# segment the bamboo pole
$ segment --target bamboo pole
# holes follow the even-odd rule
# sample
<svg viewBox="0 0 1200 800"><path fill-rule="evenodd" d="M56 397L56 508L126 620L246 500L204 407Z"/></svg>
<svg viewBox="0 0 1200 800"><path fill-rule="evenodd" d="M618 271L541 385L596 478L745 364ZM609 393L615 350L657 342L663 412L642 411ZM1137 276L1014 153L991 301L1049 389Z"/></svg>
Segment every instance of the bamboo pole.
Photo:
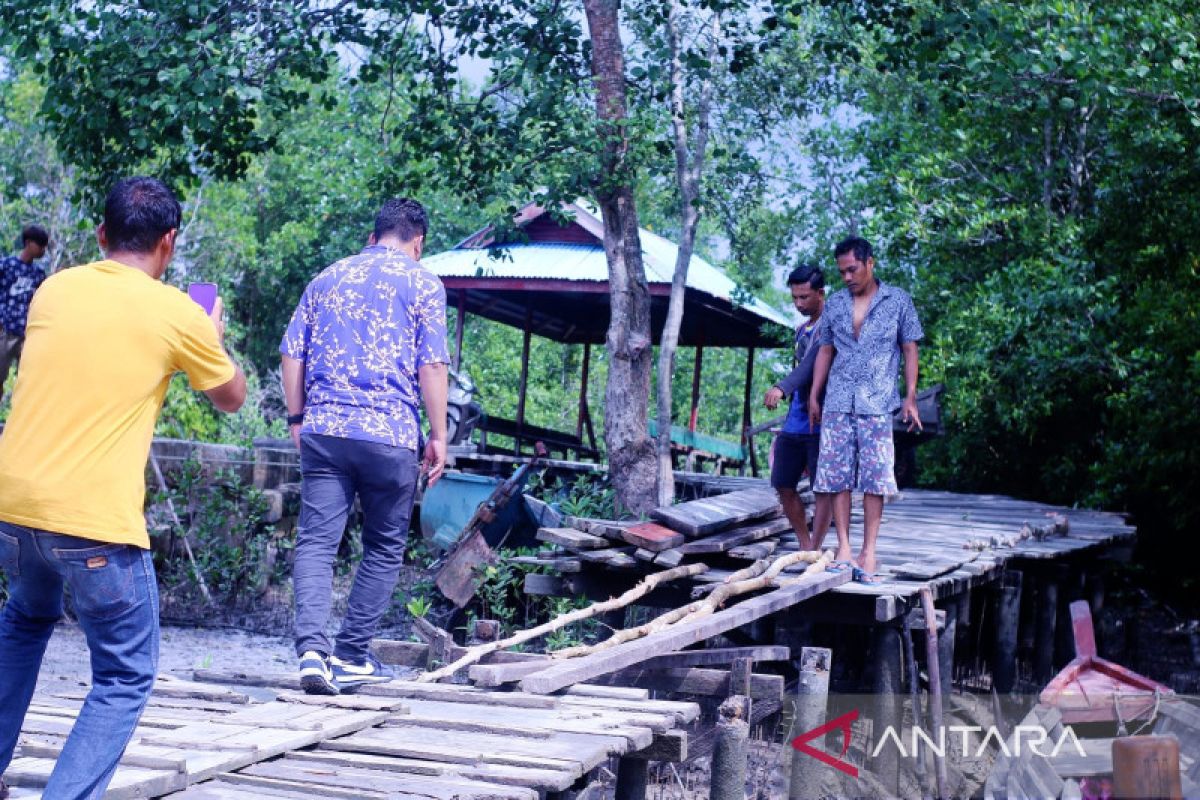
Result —
<svg viewBox="0 0 1200 800"><path fill-rule="evenodd" d="M625 607L644 596L659 585L681 578L695 576L708 570L706 564L691 564L652 574L620 596L560 615L536 627L520 631L507 638L473 647L457 660L432 672L428 672L416 678L416 682L432 682L451 675L467 666L477 663L485 655L514 646L562 628L575 622Z"/></svg>

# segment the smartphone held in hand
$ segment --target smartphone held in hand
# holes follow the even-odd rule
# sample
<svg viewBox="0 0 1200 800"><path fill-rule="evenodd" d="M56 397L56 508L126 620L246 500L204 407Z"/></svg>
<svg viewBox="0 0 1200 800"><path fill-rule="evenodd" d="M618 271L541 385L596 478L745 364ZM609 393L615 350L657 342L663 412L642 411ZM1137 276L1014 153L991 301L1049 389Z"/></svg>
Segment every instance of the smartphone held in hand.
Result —
<svg viewBox="0 0 1200 800"><path fill-rule="evenodd" d="M188 291L189 297L203 308L207 314L211 315L218 295L218 288L215 283L205 282L194 282L189 284Z"/></svg>

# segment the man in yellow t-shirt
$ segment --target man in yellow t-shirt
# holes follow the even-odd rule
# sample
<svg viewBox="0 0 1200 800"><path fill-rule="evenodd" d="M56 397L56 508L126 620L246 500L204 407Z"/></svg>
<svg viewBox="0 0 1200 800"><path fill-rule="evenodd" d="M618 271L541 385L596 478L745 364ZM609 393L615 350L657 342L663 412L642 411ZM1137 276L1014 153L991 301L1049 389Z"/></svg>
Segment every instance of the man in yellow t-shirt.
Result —
<svg viewBox="0 0 1200 800"><path fill-rule="evenodd" d="M61 800L102 796L151 693L158 662L158 597L144 516L144 471L156 420L172 375L180 371L224 413L238 410L246 398L245 376L224 351L221 300L210 315L177 289L160 282L173 253L182 210L172 191L154 178L128 178L117 183L108 195L97 237L107 259L54 274L39 289L31 302L22 365L14 390L12 410L0 441L0 568L7 574L9 598L0 616L0 776L9 765L49 637L62 613L63 586L70 586L75 612L88 641L93 672L91 689L45 787L44 796Z"/></svg>

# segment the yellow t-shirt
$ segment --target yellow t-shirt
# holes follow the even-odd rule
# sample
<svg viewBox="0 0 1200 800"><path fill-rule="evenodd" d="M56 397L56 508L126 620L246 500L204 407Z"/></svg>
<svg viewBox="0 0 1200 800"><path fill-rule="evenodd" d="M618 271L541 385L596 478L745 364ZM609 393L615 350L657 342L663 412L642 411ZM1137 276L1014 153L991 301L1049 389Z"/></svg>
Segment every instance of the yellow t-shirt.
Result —
<svg viewBox="0 0 1200 800"><path fill-rule="evenodd" d="M194 390L206 391L232 380L236 370L221 346L214 327L204 311L184 293L131 267L107 260L59 272L46 280L32 299L11 413L0 440L0 521L106 542L150 546L144 517L145 485L144 472L155 424L172 374L185 371Z"/></svg>

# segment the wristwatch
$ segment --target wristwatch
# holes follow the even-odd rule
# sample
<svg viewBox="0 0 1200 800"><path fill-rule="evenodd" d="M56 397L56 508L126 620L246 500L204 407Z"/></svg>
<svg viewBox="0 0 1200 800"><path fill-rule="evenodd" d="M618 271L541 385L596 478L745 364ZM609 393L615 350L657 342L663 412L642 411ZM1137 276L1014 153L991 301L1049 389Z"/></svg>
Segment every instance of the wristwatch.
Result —
<svg viewBox="0 0 1200 800"><path fill-rule="evenodd" d="M287 423L289 427L295 425L299 425L303 423L304 419L304 413L303 412L287 416Z"/></svg>

